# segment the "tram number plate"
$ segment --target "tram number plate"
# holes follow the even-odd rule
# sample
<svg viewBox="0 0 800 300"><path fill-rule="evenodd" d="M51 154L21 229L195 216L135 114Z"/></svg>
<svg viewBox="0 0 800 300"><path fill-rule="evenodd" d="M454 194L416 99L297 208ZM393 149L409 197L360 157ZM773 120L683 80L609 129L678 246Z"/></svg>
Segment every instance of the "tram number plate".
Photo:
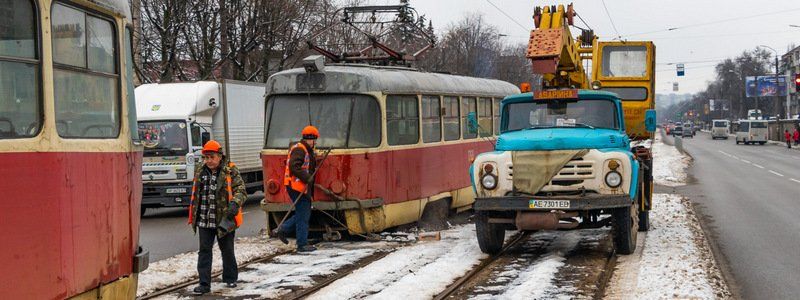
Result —
<svg viewBox="0 0 800 300"><path fill-rule="evenodd" d="M529 208L540 208L559 209L563 209L570 208L570 200L529 200Z"/></svg>

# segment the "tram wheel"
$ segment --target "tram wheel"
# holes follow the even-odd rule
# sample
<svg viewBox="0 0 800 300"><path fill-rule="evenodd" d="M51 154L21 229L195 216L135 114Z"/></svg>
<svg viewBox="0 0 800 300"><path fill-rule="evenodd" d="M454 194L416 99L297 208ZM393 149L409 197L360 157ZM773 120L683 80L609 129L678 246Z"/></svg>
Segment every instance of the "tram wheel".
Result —
<svg viewBox="0 0 800 300"><path fill-rule="evenodd" d="M500 224L489 223L489 217L487 212L477 212L475 220L476 224L476 230L479 246L482 252L489 254L495 254L500 252L504 243L505 231L504 226Z"/></svg>

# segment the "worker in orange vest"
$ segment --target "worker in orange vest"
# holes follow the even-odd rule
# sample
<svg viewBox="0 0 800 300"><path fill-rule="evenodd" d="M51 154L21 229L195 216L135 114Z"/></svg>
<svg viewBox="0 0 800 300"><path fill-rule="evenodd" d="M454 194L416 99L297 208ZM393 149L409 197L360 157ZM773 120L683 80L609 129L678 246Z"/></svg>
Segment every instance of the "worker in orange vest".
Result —
<svg viewBox="0 0 800 300"><path fill-rule="evenodd" d="M210 292L212 261L212 251L215 238L219 245L223 264L223 271L222 278L227 287L232 288L237 287L238 271L234 248L235 231L242 223L242 213L241 208L247 197L245 185L237 167L227 159L223 153L221 145L216 140L210 140L203 146L202 153L204 162L196 165L189 210L189 223L195 232L199 232L199 247L197 268L199 277L199 285L193 290L197 294L204 294Z"/></svg>
<svg viewBox="0 0 800 300"><path fill-rule="evenodd" d="M283 243L289 244L285 234L294 231L296 239L297 249L298 252L309 252L317 250L314 246L308 244L308 234L309 224L314 187L314 176L316 168L316 156L314 152L316 141L320 135L317 128L309 125L302 130L302 140L290 147L284 176L284 184L291 201L295 201L295 214L287 219L280 227L272 231L272 236L277 236Z"/></svg>

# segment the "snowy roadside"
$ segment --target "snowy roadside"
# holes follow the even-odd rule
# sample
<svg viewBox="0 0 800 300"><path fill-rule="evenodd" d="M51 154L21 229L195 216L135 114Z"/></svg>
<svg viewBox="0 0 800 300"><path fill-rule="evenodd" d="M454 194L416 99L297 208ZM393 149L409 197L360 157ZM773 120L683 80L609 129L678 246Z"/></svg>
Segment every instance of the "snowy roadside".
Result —
<svg viewBox="0 0 800 300"><path fill-rule="evenodd" d="M673 146L665 144L661 139L661 135L656 134L656 138L653 144L654 160L654 168L653 173L655 184L672 187L685 185L687 176L686 169L691 161L691 158L681 153Z"/></svg>
<svg viewBox="0 0 800 300"><path fill-rule="evenodd" d="M137 297L140 297L166 287L191 280L197 278L197 252L187 252L166 259L151 263L148 269L139 274L138 282ZM261 236L251 237L237 238L235 248L237 262L240 264L283 251L290 251L290 247L274 240L269 240L265 237ZM214 272L221 270L221 261L220 254L217 247L214 246L212 270Z"/></svg>
<svg viewBox="0 0 800 300"><path fill-rule="evenodd" d="M730 298L731 294L713 257L712 253L689 201L681 196L672 194L654 194L653 209L650 213L651 229L644 236L640 235L639 247L644 248L632 255L620 257L606 292L606 299L721 299ZM670 186L685 185L686 171L690 159L671 146L665 145L657 138L654 148L654 173L656 184Z"/></svg>

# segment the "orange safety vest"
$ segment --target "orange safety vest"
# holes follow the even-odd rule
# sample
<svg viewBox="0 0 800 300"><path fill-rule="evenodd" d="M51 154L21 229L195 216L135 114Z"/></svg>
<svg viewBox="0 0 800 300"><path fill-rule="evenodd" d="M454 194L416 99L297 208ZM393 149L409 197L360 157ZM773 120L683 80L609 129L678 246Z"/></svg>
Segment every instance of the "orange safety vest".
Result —
<svg viewBox="0 0 800 300"><path fill-rule="evenodd" d="M299 178L291 174L290 167L291 153L298 147L302 149L305 153L304 157L304 161L302 167L303 170L308 171L310 167L310 157L309 152L304 144L299 142L293 145L289 150L287 157L284 176L284 186L290 187L294 190L302 193L302 192L306 191L306 183L302 182Z"/></svg>
<svg viewBox="0 0 800 300"><path fill-rule="evenodd" d="M195 194L197 186L197 175L193 180L189 211L189 224L193 224L194 208L195 198ZM232 183L232 179L229 172L226 175L226 181L228 198L228 202L233 201ZM243 222L243 216L242 209L240 206L238 212L234 218L234 222L237 228L240 227ZM235 166L232 162L229 162L229 169Z"/></svg>

